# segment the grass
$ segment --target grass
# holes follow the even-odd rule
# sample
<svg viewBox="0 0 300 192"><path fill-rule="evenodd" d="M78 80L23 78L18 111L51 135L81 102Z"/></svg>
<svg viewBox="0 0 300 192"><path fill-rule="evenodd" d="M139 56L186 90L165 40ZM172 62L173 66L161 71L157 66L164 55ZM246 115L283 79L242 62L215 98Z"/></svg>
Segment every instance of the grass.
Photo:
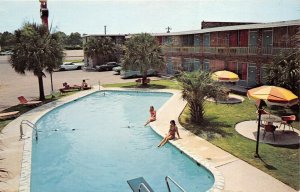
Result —
<svg viewBox="0 0 300 192"><path fill-rule="evenodd" d="M299 190L299 181L300 177L299 172L299 145L283 146L275 146L261 143L259 146L259 152L262 158L254 158L256 142L246 138L237 133L234 128L236 123L243 121L252 119L255 120L256 116L255 112L256 110L255 106L246 98L244 102L240 104L229 105L223 104L217 104L209 102L205 102L205 120L201 125L189 123L190 115L188 107L185 108L179 120L185 128L204 138L215 145L256 167L292 187L297 190ZM294 125L299 124L297 121ZM276 111L272 111L273 115Z"/></svg>
<svg viewBox="0 0 300 192"><path fill-rule="evenodd" d="M21 115L31 110L36 107L24 106L26 105L19 104L6 109L0 112L20 111L20 115ZM51 95L47 95L45 101L43 101L43 105L44 104L60 99L62 97L70 95L78 91L72 91L74 92L69 92L62 95L59 93L55 93L53 99ZM13 119L8 119L6 120L0 120L0 133L6 125L10 123Z"/></svg>
<svg viewBox="0 0 300 192"><path fill-rule="evenodd" d="M122 83L114 84L106 84L102 86L106 87L112 87L129 88L142 88L159 89L180 89L180 87L177 81L175 80L151 80L151 82L146 86L141 85L143 84L138 84L135 82Z"/></svg>

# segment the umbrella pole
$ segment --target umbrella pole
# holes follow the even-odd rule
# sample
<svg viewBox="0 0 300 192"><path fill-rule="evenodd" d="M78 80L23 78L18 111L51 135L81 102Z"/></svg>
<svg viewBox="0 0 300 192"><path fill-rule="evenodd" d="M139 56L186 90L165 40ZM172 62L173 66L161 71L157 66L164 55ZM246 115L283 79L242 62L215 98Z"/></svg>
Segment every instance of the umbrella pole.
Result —
<svg viewBox="0 0 300 192"><path fill-rule="evenodd" d="M260 157L259 154L259 139L260 133L261 119L262 105L262 101L260 100L259 104L258 113L259 117L258 115L258 123L257 134L256 147L256 151L254 157L258 158Z"/></svg>

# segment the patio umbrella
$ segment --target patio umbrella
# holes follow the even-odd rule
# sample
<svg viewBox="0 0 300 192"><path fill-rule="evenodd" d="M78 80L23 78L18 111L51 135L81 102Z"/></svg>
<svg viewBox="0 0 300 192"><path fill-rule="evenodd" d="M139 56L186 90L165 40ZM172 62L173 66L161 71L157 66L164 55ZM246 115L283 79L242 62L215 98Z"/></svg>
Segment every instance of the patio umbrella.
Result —
<svg viewBox="0 0 300 192"><path fill-rule="evenodd" d="M268 105L290 106L294 105L298 103L298 97L288 90L280 87L274 86L262 86L260 87L254 88L247 91L247 95L249 98L259 102L258 107L258 112L259 116L258 121L257 135L256 146L256 152L255 157L259 157L258 150L259 142L260 124L261 120L262 108L264 102Z"/></svg>
<svg viewBox="0 0 300 192"><path fill-rule="evenodd" d="M250 90L248 90L247 95L250 99L257 100L263 100L265 101L267 105L287 106L291 106L294 105L298 103L298 97L290 91L284 88L279 87L275 86L262 86L260 87L254 88Z"/></svg>
<svg viewBox="0 0 300 192"><path fill-rule="evenodd" d="M212 74L212 79L216 81L223 82L235 82L239 81L239 79L238 75L232 72L224 70L220 71L217 71Z"/></svg>

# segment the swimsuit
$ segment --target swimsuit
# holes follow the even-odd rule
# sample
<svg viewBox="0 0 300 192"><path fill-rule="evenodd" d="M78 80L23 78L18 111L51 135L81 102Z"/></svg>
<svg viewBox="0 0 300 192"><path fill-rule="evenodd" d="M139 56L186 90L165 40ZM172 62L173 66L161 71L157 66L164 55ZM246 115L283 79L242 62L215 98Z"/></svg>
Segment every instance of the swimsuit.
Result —
<svg viewBox="0 0 300 192"><path fill-rule="evenodd" d="M175 125L173 128L172 126L169 130L169 135L170 133L171 137L170 139L174 139L175 138L175 134L177 129Z"/></svg>
<svg viewBox="0 0 300 192"><path fill-rule="evenodd" d="M156 117L156 112L154 111L150 111L151 117L155 117L154 118Z"/></svg>

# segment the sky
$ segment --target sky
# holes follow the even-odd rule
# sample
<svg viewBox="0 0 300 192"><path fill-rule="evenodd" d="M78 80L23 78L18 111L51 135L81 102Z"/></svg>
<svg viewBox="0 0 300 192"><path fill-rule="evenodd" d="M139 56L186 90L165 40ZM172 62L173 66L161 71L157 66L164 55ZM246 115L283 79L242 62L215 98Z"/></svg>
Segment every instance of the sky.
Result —
<svg viewBox="0 0 300 192"><path fill-rule="evenodd" d="M201 29L201 21L221 21L244 22L273 22L300 19L300 0L150 0L53 0L48 0L49 18L49 22L52 26L52 31L62 31L69 35L72 32L76 32L88 34L104 34L104 26L107 25L107 34L122 34L146 32L151 33L157 33L166 32L167 26L171 27L171 32L194 30ZM17 29L22 27L25 22L32 22L41 23L39 9L40 4L38 0L0 0L0 32L8 31L12 32Z"/></svg>

